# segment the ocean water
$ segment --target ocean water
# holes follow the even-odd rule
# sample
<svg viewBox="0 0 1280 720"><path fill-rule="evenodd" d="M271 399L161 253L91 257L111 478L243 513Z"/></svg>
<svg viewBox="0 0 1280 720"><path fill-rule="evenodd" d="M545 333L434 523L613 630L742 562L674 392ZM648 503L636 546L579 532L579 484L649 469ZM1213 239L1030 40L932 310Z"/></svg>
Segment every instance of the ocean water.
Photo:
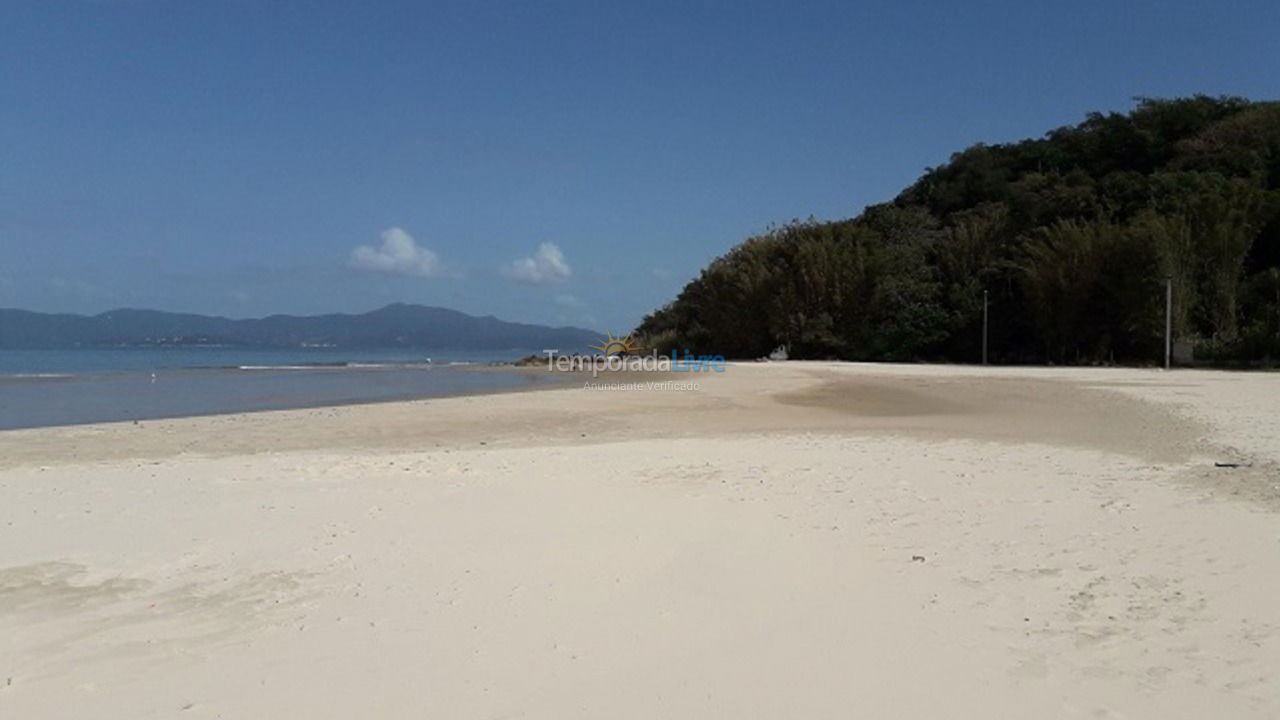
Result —
<svg viewBox="0 0 1280 720"><path fill-rule="evenodd" d="M270 350L216 348L126 348L101 350L0 351L0 430L21 428L324 406L487 392L552 381L549 375L501 370L487 365L534 354L536 350L489 352L312 349Z"/></svg>

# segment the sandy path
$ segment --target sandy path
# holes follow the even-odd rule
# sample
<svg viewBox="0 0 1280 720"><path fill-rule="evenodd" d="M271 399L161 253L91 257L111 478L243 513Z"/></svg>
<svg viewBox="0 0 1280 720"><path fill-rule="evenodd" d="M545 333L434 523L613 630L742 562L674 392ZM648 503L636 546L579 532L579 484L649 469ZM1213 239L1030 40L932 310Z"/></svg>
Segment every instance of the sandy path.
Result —
<svg viewBox="0 0 1280 720"><path fill-rule="evenodd" d="M0 717L79 718L212 717L1038 717L1265 718L1280 715L1280 627L1275 459L1280 457L1280 378L1262 375L1104 370L1013 370L790 364L734 367L693 393L564 390L335 409L0 433ZM1253 467L1214 468L1224 458Z"/></svg>

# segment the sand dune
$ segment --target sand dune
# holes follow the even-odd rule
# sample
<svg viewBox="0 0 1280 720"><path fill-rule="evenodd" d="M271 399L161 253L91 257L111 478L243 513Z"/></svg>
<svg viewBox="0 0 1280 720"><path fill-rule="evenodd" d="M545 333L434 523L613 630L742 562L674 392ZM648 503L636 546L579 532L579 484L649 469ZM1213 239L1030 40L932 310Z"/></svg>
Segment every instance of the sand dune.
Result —
<svg viewBox="0 0 1280 720"><path fill-rule="evenodd" d="M1280 716L1280 583L1274 571L1280 547L1280 376L1185 371L961 368L786 363L738 366L697 378L698 392L553 390L417 402L0 433L0 717L29 718L419 718L891 717L1270 718Z"/></svg>

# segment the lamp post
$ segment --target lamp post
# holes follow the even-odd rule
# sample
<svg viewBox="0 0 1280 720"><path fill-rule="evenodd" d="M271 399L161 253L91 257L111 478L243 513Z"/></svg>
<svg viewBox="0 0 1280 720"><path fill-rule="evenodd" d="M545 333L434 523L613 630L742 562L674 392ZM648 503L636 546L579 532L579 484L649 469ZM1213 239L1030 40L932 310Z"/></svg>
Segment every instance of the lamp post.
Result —
<svg viewBox="0 0 1280 720"><path fill-rule="evenodd" d="M1165 297L1166 301L1165 354L1164 366L1167 371L1171 366L1172 338L1172 276L1170 274L1166 276L1166 290Z"/></svg>
<svg viewBox="0 0 1280 720"><path fill-rule="evenodd" d="M982 340L982 365L988 365L988 291L984 289L983 296L983 317Z"/></svg>

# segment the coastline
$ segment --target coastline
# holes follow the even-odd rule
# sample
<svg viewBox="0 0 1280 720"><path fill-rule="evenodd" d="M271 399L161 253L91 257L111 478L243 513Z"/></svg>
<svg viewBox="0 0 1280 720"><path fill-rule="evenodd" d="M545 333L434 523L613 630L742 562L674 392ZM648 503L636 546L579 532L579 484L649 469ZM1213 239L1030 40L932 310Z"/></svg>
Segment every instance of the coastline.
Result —
<svg viewBox="0 0 1280 720"><path fill-rule="evenodd" d="M18 429L142 421L392 402L537 389L538 385L560 386L566 381L550 374L534 375L516 367L492 367L464 363L438 366L374 365L325 365L173 368L154 371L106 371L71 374L19 374L0 377L0 432Z"/></svg>
<svg viewBox="0 0 1280 720"><path fill-rule="evenodd" d="M1193 371L887 366L795 362L738 364L701 378L698 392L584 391L581 386L300 410L0 432L0 683L0 712L26 717L286 716L419 715L557 717L945 715L1272 717L1280 708L1280 614L1272 602L1280 583L1262 570L1274 560L1275 467L1280 460L1280 401L1276 376Z"/></svg>

